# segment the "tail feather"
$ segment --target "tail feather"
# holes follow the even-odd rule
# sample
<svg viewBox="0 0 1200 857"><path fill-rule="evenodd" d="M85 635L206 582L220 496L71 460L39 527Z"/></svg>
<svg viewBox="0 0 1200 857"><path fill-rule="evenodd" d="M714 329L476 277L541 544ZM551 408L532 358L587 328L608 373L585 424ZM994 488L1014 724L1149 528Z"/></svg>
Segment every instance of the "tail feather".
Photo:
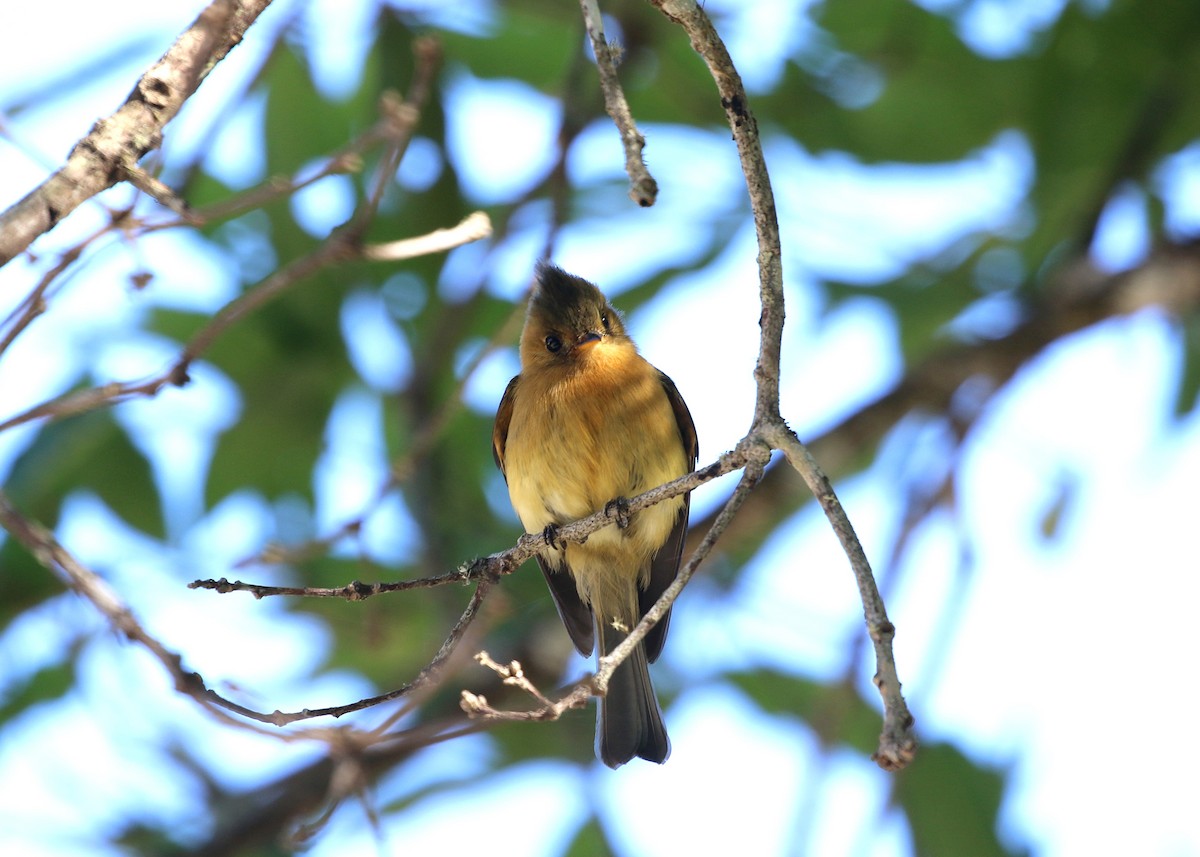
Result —
<svg viewBox="0 0 1200 857"><path fill-rule="evenodd" d="M625 661L616 668L609 682L607 695L600 702L597 726L597 754L604 763L613 769L636 757L663 764L670 752L670 745L662 715L649 674L646 652L643 644L639 644ZM604 628L597 622L597 633L601 657L619 644L624 636L611 627Z"/></svg>

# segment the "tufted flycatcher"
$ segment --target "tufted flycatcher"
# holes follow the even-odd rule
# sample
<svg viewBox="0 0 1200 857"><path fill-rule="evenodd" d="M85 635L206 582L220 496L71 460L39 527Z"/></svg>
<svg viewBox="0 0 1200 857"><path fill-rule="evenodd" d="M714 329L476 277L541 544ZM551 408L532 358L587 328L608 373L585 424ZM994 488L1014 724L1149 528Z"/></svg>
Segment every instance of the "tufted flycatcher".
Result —
<svg viewBox="0 0 1200 857"><path fill-rule="evenodd" d="M672 381L639 355L619 316L596 286L546 263L538 266L520 345L521 373L511 380L500 403L493 430L493 453L508 485L511 502L527 532L540 533L581 518L692 471L698 456L697 435L690 413ZM618 645L676 577L688 522L689 496L683 495L637 512L592 534L584 543L547 547L537 558L569 637L581 654L590 655L596 642L602 657ZM596 741L598 758L614 769L636 756L662 764L671 749L647 667L662 652L670 614L666 614L614 673L599 709Z"/></svg>

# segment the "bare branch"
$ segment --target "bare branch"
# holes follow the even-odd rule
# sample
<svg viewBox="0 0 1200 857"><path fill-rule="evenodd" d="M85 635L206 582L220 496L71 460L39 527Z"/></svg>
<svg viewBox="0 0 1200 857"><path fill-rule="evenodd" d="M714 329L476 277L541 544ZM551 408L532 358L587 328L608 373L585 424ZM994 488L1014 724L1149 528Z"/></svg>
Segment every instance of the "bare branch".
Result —
<svg viewBox="0 0 1200 857"><path fill-rule="evenodd" d="M211 590L223 595L232 592L248 592L258 599L274 596L329 598L338 598L348 601L361 601L380 594L430 588L453 583L463 584L471 581L470 565L455 571L441 575L406 581L366 583L356 580L337 588L274 586L250 583L238 580L230 582L226 578L195 580L188 584L188 588Z"/></svg>
<svg viewBox="0 0 1200 857"><path fill-rule="evenodd" d="M737 147L751 204L759 246L758 263L760 278L760 349L755 371L757 391L754 424L748 437L784 451L789 461L803 476L826 513L852 566L863 603L869 634L875 645L877 665L875 680L885 701L884 726L875 760L885 769L896 770L911 761L917 745L912 733L913 720L902 698L891 646L895 630L887 618L868 560L829 482L802 443L787 426L779 411L780 350L785 316L778 222L774 199L756 123L739 76L719 35L695 0L650 0L663 14L686 29L694 50L704 59L717 86Z"/></svg>
<svg viewBox="0 0 1200 857"><path fill-rule="evenodd" d="M955 409L955 395L970 378L982 381L978 394L984 401L1006 384L1028 362L1054 342L1097 323L1152 307L1183 321L1200 313L1200 242L1158 245L1139 267L1114 274L1093 269L1065 271L1055 277L1035 300L1020 308L1024 320L1003 336L945 344L908 368L904 376L889 390L808 443L813 456L834 479L850 470L906 415L915 411L939 415ZM802 491L790 468L773 468L766 476L727 535L727 541L751 540L755 533L766 532L800 506Z"/></svg>
<svg viewBox="0 0 1200 857"><path fill-rule="evenodd" d="M618 128L625 153L626 170L631 182L629 197L641 207L653 206L657 196L657 183L650 174L642 157L645 140L638 130L621 86L616 70L619 49L610 44L605 37L602 18L597 0L580 0L584 21L594 53L606 110Z"/></svg>
<svg viewBox="0 0 1200 857"><path fill-rule="evenodd" d="M777 427L770 433L771 444L782 451L793 468L802 476L823 510L850 561L858 586L869 636L874 643L876 659L876 673L873 680L881 695L884 706L884 722L879 745L873 757L885 770L899 770L911 761L917 749L917 743L912 733L913 719L902 696L891 644L896 630L889 620L869 563L850 521L838 499L830 482L804 444L787 427Z"/></svg>
<svg viewBox="0 0 1200 857"><path fill-rule="evenodd" d="M122 106L113 114L97 122L88 134L75 145L64 167L0 216L0 268L87 200L128 177L128 169L161 144L163 130L210 71L242 39L247 29L269 4L270 0L213 0L167 52L145 73Z"/></svg>
<svg viewBox="0 0 1200 857"><path fill-rule="evenodd" d="M885 703L884 733L876 759L893 770L909 762L916 746L891 651L893 633L864 553L827 479L779 413L779 355L784 316L779 234L774 202L755 121L738 74L706 14L692 0L651 0L668 18L681 24L713 75L736 142L753 211L759 247L761 339L756 369L757 394L753 427L737 448L707 467L557 530L556 541L580 541L624 515L683 494L724 473L745 468L738 486L674 582L617 648L599 660L596 672L553 701L527 680L519 664L500 665L481 653L480 662L532 696L539 707L529 712L496 712L483 697L463 692L463 706L471 715L497 719L553 719L606 689L611 675L673 603L760 480L772 449L780 449L806 480L831 521L854 570L878 664L875 680ZM78 144L62 170L0 218L0 263L5 263L82 202L118 181L128 180L179 215L174 222L142 226L142 231L195 222L215 212L192 213L173 191L137 165L142 155L159 145L162 129L211 68L237 41L266 4L214 0L194 25L141 81L120 112L101 122ZM170 368L147 380L108 384L58 397L0 423L0 430L35 419L78 413L187 383L189 367L230 327L318 269L352 259L393 261L445 250L491 234L487 216L477 212L454 227L403 241L364 245L363 240L407 146L429 92L438 55L435 42L417 42L418 69L409 98L384 97L378 125L327 164L327 173L357 167L356 157L368 144L386 143L374 180L350 221L317 246L226 305L196 333ZM295 595L363 600L377 594L470 581L477 582L468 605L432 660L411 683L346 705L289 712L255 712L208 689L200 676L183 671L178 656L147 635L104 583L65 552L42 526L21 516L0 492L0 522L50 568L57 569L125 634L150 649L171 671L179 688L203 703L256 722L280 726L320 716L336 717L433 688L469 631L494 583L547 546L545 536L524 534L512 548L447 574L412 581L372 584L354 582L338 588L272 587L224 580L194 581L192 588L250 592L256 596ZM657 189L640 156L645 142L635 127L616 74L614 51L605 39L597 0L581 0L608 110L620 130L635 201L652 205ZM72 258L67 254L60 267L34 291L14 320L5 345L36 316L47 285ZM295 190L300 181L275 181L239 201L239 205Z"/></svg>
<svg viewBox="0 0 1200 857"><path fill-rule="evenodd" d="M125 164L124 170L126 180L135 187L153 199L161 205L178 215L185 221L190 217L187 204L175 191L156 176L139 167L136 162L130 161Z"/></svg>
<svg viewBox="0 0 1200 857"><path fill-rule="evenodd" d="M274 200L291 195L332 175L354 173L362 170L362 153L379 144L382 137L381 124L377 124L328 157L317 171L304 170L303 176L274 175L258 185L201 208L188 208L182 212L175 212L180 216L161 221L141 222L135 233L142 235L183 226L201 226L234 217L241 213L263 207Z"/></svg>
<svg viewBox="0 0 1200 857"><path fill-rule="evenodd" d="M20 304L16 306L4 323L8 328L0 339L0 355L4 354L20 334L24 332L47 308L47 298L55 281L80 258L85 249L111 231L112 225L107 223L62 253L58 262L46 272L38 283Z"/></svg>
<svg viewBox="0 0 1200 857"><path fill-rule="evenodd" d="M453 248L489 237L492 231L491 223L486 213L477 210L453 227L435 230L423 236L380 244L367 245L362 248L362 257L372 261L399 261L446 251Z"/></svg>
<svg viewBox="0 0 1200 857"><path fill-rule="evenodd" d="M694 49L706 63L715 82L735 141L746 182L757 235L762 313L760 317L760 350L755 372L757 391L755 422L779 418L779 371L784 312L781 251L777 213L756 120L750 108L743 84L723 42L703 9L693 0L649 0L667 17L684 28Z"/></svg>
<svg viewBox="0 0 1200 857"><path fill-rule="evenodd" d="M356 581L333 588L274 586L221 579L194 580L188 588L210 590L220 593L247 592L258 598L274 596L291 596L344 599L350 601L359 601L380 594L464 583L511 574L526 561L550 546L544 534L525 533L510 549L480 558L451 572L408 581L368 584ZM744 442L741 446L723 455L711 464L629 499L624 506L624 513L632 513L689 492L711 480L745 466L757 457L759 445ZM614 506L560 527L554 533L556 542L584 542L594 532L617 521L622 512ZM715 524L712 529L722 532L729 522L722 522L719 530Z"/></svg>
<svg viewBox="0 0 1200 857"><path fill-rule="evenodd" d="M268 714L229 704L224 699L217 702L252 720L281 727L300 721L321 717L340 717L350 713L367 709L429 688L439 680L471 624L476 619L483 604L495 581L495 577L485 577L480 579L464 611L432 660L411 682L381 694L341 705L313 709L307 708L293 712L274 711Z"/></svg>
<svg viewBox="0 0 1200 857"><path fill-rule="evenodd" d="M516 687L526 692L544 706L553 706L552 702L534 686L525 674L521 664L514 660L505 665L500 664L493 660L486 651L480 651L475 656L475 660L483 666L491 670L501 677L504 684Z"/></svg>
<svg viewBox="0 0 1200 857"><path fill-rule="evenodd" d="M177 690L192 697L208 708L220 698L206 688L202 677L183 668L181 656L165 646L143 628L131 610L99 575L81 563L68 551L59 544L52 533L41 524L24 516L13 504L5 492L0 489L0 525L42 565L58 575L66 585L89 601L124 636L146 648L166 669L173 679Z"/></svg>
<svg viewBox="0 0 1200 857"><path fill-rule="evenodd" d="M257 722L279 726L323 716L337 717L383 703L431 685L439 678L479 611L496 578L492 576L481 576L464 612L433 659L412 682L392 691L345 705L287 713L277 711L270 713L259 712L232 701L209 689L200 674L183 669L181 656L165 647L159 640L145 631L132 612L100 576L85 566L57 542L52 533L39 523L26 517L15 508L5 493L0 489L0 524L46 568L59 574L66 584L89 601L126 637L148 649L166 668L175 680L177 690L190 696L209 709L216 706Z"/></svg>

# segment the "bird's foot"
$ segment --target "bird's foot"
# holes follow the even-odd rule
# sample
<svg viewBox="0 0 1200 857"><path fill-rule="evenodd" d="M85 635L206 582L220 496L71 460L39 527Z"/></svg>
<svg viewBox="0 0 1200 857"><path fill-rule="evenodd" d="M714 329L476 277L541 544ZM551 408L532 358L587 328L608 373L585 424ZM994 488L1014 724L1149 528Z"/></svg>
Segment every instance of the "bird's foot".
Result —
<svg viewBox="0 0 1200 857"><path fill-rule="evenodd" d="M629 510L629 503L627 498L619 497L608 502L605 507L605 514L609 517L614 518L618 528L622 530L627 529L630 523L631 514Z"/></svg>
<svg viewBox="0 0 1200 857"><path fill-rule="evenodd" d="M541 534L549 547L556 550L565 547L565 543L561 542L558 537L559 527L556 523L550 523L545 526Z"/></svg>

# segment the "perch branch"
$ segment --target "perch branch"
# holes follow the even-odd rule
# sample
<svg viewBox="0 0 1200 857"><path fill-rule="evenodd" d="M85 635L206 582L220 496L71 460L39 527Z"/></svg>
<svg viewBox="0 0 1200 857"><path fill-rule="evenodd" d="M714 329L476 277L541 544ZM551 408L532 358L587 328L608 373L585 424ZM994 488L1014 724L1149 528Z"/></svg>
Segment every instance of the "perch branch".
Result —
<svg viewBox="0 0 1200 857"><path fill-rule="evenodd" d="M634 648L668 611L700 565L711 552L719 538L728 527L762 475L770 456L770 449L762 444L744 440L739 449L744 460L742 477L700 544L681 568L676 578L621 643L599 660L595 681L597 688L604 692L613 672L632 652Z"/></svg>
<svg viewBox="0 0 1200 857"><path fill-rule="evenodd" d="M509 550L486 557L448 574L400 583L363 584L357 582L336 588L273 587L227 580L196 580L188 586L225 593L245 590L258 598L274 595L299 595L317 597L338 597L353 601L388 592L436 586L451 583L476 582L476 589L466 609L429 665L411 682L384 693L343 705L290 712L259 712L228 700L207 689L203 699L249 719L278 726L322 716L337 717L384 703L434 685L469 628L494 583L549 545L544 535L525 534ZM727 503L728 514L715 522L708 538L695 553L665 596L636 628L634 643L664 614L726 526L765 464L761 446L744 444L708 466L629 500L625 511L635 512L689 491L725 473L744 467L748 470L732 499ZM615 650L601 664L596 676L581 683L564 699L552 704L557 713L540 715L541 719L553 719L566 709L582 704L598 687L602 693L613 671L633 647ZM613 523L622 512L611 507L558 529L556 541L584 541L597 530ZM473 712L477 715L493 716L484 699ZM472 712L469 701L463 707Z"/></svg>
<svg viewBox="0 0 1200 857"><path fill-rule="evenodd" d="M211 590L223 594L231 592L247 592L258 598L273 596L296 596L344 599L350 601L359 601L379 594L463 583L511 574L526 561L551 546L544 534L526 534L519 538L514 546L502 552L480 558L451 572L409 581L367 584L355 581L339 587L326 588L273 586L222 579L195 580L189 584L190 588ZM744 444L721 456L711 464L634 497L625 504L625 512L632 513L688 492L722 475L744 467L755 456L755 446ZM617 521L622 512L614 506L562 526L554 532L555 544L565 541L582 543L594 532Z"/></svg>
<svg viewBox="0 0 1200 857"><path fill-rule="evenodd" d="M725 455L715 464L738 462L724 473L743 466L744 472L738 485L697 548L681 568L676 578L621 643L598 661L596 672L580 680L558 699L550 700L528 681L518 663L514 662L507 666L496 664L484 651L476 656L480 663L500 675L505 683L519 687L531 695L540 704L531 710L496 710L483 696L464 690L461 695L460 705L469 717L500 721L511 720L535 721L556 720L569 710L584 706L590 696L606 694L609 681L617 667L629 657L637 645L670 608L730 523L762 474L771 452L761 444L744 442L738 449ZM635 499L641 500L657 493L659 502L671 496L659 488ZM666 485L688 484L692 477L710 471L711 467ZM634 511L634 501L630 501L629 511Z"/></svg>

